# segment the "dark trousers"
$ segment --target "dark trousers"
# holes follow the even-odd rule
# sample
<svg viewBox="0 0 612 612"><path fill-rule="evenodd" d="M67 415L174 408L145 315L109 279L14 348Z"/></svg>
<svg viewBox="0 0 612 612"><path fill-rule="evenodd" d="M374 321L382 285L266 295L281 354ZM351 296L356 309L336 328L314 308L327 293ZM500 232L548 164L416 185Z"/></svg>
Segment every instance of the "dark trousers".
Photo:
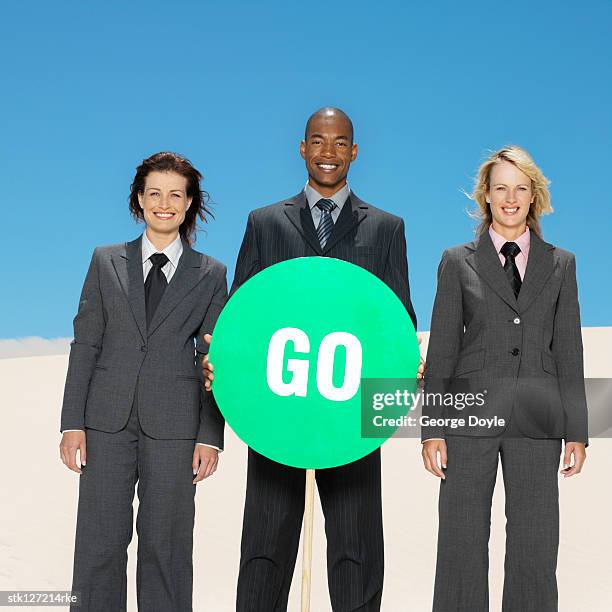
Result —
<svg viewBox="0 0 612 612"><path fill-rule="evenodd" d="M345 466L316 471L316 481L324 515L327 541L327 560L328 582L332 607L335 612L374 612L379 610L382 596L384 558L382 520L380 450ZM285 466L270 460L249 449L247 488L243 526L240 567L237 592L237 612L274 612L285 611L296 560L303 516L305 495L305 470Z"/></svg>
<svg viewBox="0 0 612 612"><path fill-rule="evenodd" d="M81 606L72 608L77 612L125 612L127 584L127 549L132 537L134 489L137 482L139 503L137 519L138 546L137 567L137 592L139 609L144 612L192 612L192 547L194 516L194 492L192 464L195 440L159 440L148 437L140 427L136 411L134 407L126 427L117 434L86 429L87 463L80 478L79 497L72 590L81 593Z"/></svg>
<svg viewBox="0 0 612 612"><path fill-rule="evenodd" d="M561 439L529 439L513 429L502 436L491 438L482 437L448 436L446 440L448 459L445 480L441 482L439 502L439 536L433 612L489 612L488 573L489 562L488 549L492 498L498 470L498 458L501 458L505 491L506 537L505 575L502 612L557 612L557 597L556 570L559 532L558 484L560 461Z"/></svg>

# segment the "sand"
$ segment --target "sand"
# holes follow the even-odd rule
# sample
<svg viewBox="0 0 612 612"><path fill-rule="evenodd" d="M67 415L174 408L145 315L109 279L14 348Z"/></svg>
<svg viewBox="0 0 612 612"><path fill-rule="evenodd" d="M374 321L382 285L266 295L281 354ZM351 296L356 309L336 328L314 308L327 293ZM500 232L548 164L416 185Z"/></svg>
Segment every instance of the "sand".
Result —
<svg viewBox="0 0 612 612"><path fill-rule="evenodd" d="M0 461L2 468L2 489L0 503L0 590L65 590L70 589L78 486L78 476L65 468L59 458L59 415L68 356L64 354L0 359L1 432ZM438 482L423 469L418 439L392 439L383 447L383 480L386 565L383 611L430 611L435 564ZM561 540L558 573L561 612L607 612L612 609L612 534L608 512L611 504L612 439L592 439L584 472L573 479L561 480ZM216 476L198 486L194 558L194 611L232 612L237 574L245 484L246 446L227 429L225 450ZM490 563L491 610L501 610L505 518L503 512L504 496L500 473L494 499ZM612 377L612 328L584 328L586 374L590 377ZM330 611L326 579L323 519L317 499L314 530L312 612ZM136 611L135 584L136 534L129 550L129 610ZM298 559L288 610L299 610L300 566ZM597 410L612 409L611 402L602 401Z"/></svg>

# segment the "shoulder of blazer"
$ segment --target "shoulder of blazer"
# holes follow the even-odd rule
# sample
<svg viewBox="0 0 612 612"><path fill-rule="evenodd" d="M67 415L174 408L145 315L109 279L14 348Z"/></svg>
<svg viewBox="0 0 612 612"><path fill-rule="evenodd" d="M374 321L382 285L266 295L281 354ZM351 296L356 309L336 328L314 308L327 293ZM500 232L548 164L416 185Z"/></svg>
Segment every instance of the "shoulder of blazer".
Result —
<svg viewBox="0 0 612 612"><path fill-rule="evenodd" d="M134 250L140 247L141 239L141 235L139 237L131 241L107 245L97 246L94 250L94 256L103 257L117 255L126 258L129 251Z"/></svg>
<svg viewBox="0 0 612 612"><path fill-rule="evenodd" d="M268 218L270 216L275 216L283 211L286 206L296 206L300 207L304 205L305 201L305 195L303 191L289 198L284 199L272 204L267 205L252 210L249 214L257 220Z"/></svg>
<svg viewBox="0 0 612 612"><path fill-rule="evenodd" d="M353 209L360 209L365 212L367 211L368 218L375 220L378 222L385 222L392 226L396 226L403 222L403 218L386 211L364 201L358 197L352 190L349 196Z"/></svg>
<svg viewBox="0 0 612 612"><path fill-rule="evenodd" d="M553 250L553 254L558 260L564 264L572 260L575 260L575 254L572 252L556 246L543 241L545 245L549 248Z"/></svg>
<svg viewBox="0 0 612 612"><path fill-rule="evenodd" d="M476 251L478 244L478 238L476 240L469 242L464 243L447 248L442 254L442 258L450 258L454 260L463 260L467 256L471 254Z"/></svg>
<svg viewBox="0 0 612 612"><path fill-rule="evenodd" d="M201 271L202 275L208 273L212 273L216 275L225 275L227 270L225 265L211 256L208 255L196 250L184 243L183 246L183 256L185 256L189 259L187 263L193 267L199 267Z"/></svg>

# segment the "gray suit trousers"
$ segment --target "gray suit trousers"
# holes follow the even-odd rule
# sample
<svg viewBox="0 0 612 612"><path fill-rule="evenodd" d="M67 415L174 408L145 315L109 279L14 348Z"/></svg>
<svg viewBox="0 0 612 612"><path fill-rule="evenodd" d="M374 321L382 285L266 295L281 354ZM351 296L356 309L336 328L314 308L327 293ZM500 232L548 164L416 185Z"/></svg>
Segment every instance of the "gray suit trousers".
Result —
<svg viewBox="0 0 612 612"><path fill-rule="evenodd" d="M139 504L136 526L138 535L137 583L138 609L144 612L192 612L192 545L195 507L192 462L195 439L154 439L146 435L140 427L137 411L133 406L127 426L116 434L86 429L87 463L80 478L79 499L72 590L81 594L81 606L73 608L77 612L126 612L126 583L127 549L132 537L134 492L137 481Z"/></svg>
<svg viewBox="0 0 612 612"><path fill-rule="evenodd" d="M558 485L561 444L560 439L532 439L508 433L499 437L446 436L448 464L440 489L438 549L433 612L489 612L488 573L489 562L488 555L492 498L498 469L498 457L501 457L505 492L506 536L505 575L502 612L557 612L557 597L556 569L559 533Z"/></svg>

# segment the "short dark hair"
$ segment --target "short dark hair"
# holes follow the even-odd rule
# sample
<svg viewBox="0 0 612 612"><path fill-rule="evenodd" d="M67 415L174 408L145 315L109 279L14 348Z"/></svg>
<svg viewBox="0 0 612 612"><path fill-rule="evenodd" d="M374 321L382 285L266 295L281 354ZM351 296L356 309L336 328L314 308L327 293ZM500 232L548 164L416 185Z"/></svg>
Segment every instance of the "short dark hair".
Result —
<svg viewBox="0 0 612 612"><path fill-rule="evenodd" d="M175 172L187 179L187 198L192 198L192 202L186 212L184 221L179 228L180 236L190 245L196 241L197 222L196 217L200 218L204 223L208 223L209 219L214 217L212 210L208 207L209 199L209 194L200 188L200 182L203 176L191 163L188 159L172 152L159 152L147 158L138 166L130 189L129 202L130 212L137 222L143 221L144 217L143 211L139 204L138 195L144 192L146 177L153 171L166 172Z"/></svg>
<svg viewBox="0 0 612 612"><path fill-rule="evenodd" d="M316 117L328 114L335 114L339 115L345 119L349 123L350 127L351 139L351 144L354 139L354 130L352 121L346 112L336 107L323 107L315 112L308 118L305 129L305 135L304 139L307 140L310 127L311 123Z"/></svg>

